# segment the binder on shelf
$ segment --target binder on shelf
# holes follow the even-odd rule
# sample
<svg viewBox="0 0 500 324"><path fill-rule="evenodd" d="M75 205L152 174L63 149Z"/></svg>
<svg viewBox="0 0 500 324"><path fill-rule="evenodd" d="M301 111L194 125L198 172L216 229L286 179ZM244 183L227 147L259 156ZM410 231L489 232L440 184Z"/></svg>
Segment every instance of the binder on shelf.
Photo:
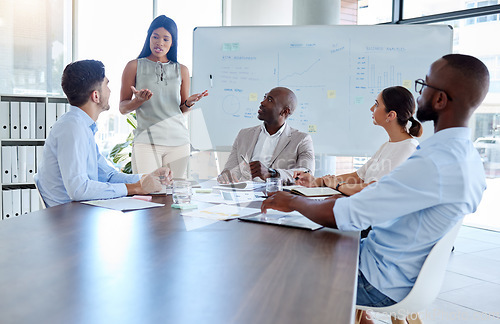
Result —
<svg viewBox="0 0 500 324"><path fill-rule="evenodd" d="M9 218L12 217L12 191L10 190L3 190L2 193L2 204L3 218L4 220Z"/></svg>
<svg viewBox="0 0 500 324"><path fill-rule="evenodd" d="M30 191L30 200L31 198L30 207L30 211L32 212L36 211L40 209L40 197L37 189L29 189Z"/></svg>
<svg viewBox="0 0 500 324"><path fill-rule="evenodd" d="M45 109L45 103L43 102L37 102L36 105L36 139L45 139L45 126L46 128L45 121L46 114Z"/></svg>
<svg viewBox="0 0 500 324"><path fill-rule="evenodd" d="M18 174L18 182L21 183L26 183L27 181L27 146L18 146L17 148L18 154L17 158Z"/></svg>
<svg viewBox="0 0 500 324"><path fill-rule="evenodd" d="M2 159L1 163L2 171L2 183L11 183L12 180L11 175L11 152L13 147L9 146L3 146L1 147L2 153Z"/></svg>
<svg viewBox="0 0 500 324"><path fill-rule="evenodd" d="M36 137L36 103L34 102L30 102L29 122L30 137L28 138L32 139L35 139Z"/></svg>
<svg viewBox="0 0 500 324"><path fill-rule="evenodd" d="M11 131L10 136L13 139L20 139L20 107L19 102L10 102L10 126Z"/></svg>
<svg viewBox="0 0 500 324"><path fill-rule="evenodd" d="M38 172L38 167L40 164L43 158L43 146L36 146L36 153L35 151L36 157L35 168L35 172Z"/></svg>
<svg viewBox="0 0 500 324"><path fill-rule="evenodd" d="M23 215L27 214L31 212L31 206L30 208L31 202L31 189L21 189L21 214Z"/></svg>
<svg viewBox="0 0 500 324"><path fill-rule="evenodd" d="M57 103L56 108L57 106L56 113L56 120L59 120L66 111L66 104L64 103Z"/></svg>
<svg viewBox="0 0 500 324"><path fill-rule="evenodd" d="M12 216L16 217L21 215L21 189L13 189L15 190L11 190L12 194Z"/></svg>
<svg viewBox="0 0 500 324"><path fill-rule="evenodd" d="M11 146L11 153L10 151L11 157L11 162L10 166L11 176L11 183L19 183L18 163L18 159L17 155L18 151L17 152L17 147L13 146Z"/></svg>
<svg viewBox="0 0 500 324"><path fill-rule="evenodd" d="M35 161L35 146L26 146L26 182L31 183L35 182L34 181L33 177L36 171L35 166L36 166Z"/></svg>
<svg viewBox="0 0 500 324"><path fill-rule="evenodd" d="M30 115L30 102L21 102L20 105L20 138L23 139L29 139L30 137L29 119Z"/></svg>
<svg viewBox="0 0 500 324"><path fill-rule="evenodd" d="M9 139L10 137L10 107L9 102L0 102L0 139Z"/></svg>
<svg viewBox="0 0 500 324"><path fill-rule="evenodd" d="M47 138L53 125L56 121L56 116L57 108L56 103L53 102L49 102L46 107L46 133Z"/></svg>

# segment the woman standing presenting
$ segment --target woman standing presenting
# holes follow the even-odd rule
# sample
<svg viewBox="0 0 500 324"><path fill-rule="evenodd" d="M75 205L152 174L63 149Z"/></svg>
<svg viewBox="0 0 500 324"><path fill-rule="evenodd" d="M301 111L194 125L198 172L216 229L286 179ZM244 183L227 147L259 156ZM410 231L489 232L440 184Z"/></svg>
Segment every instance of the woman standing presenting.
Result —
<svg viewBox="0 0 500 324"><path fill-rule="evenodd" d="M393 86L385 89L378 95L374 105L370 109L372 113L373 124L383 126L389 137L389 141L383 144L379 149L358 171L337 176L333 175L328 175L320 178L316 178L310 174L302 172L297 172L293 175L296 177L296 184L311 187L330 187L335 189L346 195L352 195L360 191L365 187L379 180L410 157L416 149L418 142L414 137L419 137L422 133L422 126L413 116L415 109L415 103L412 93L405 88L400 86ZM407 130L408 122L412 123Z"/></svg>
<svg viewBox="0 0 500 324"><path fill-rule="evenodd" d="M126 114L136 110L137 124L132 151L132 168L134 173L149 173L162 166L168 166L171 170L174 178L184 178L190 153L190 144L189 135L184 115L201 98L208 95L207 91L189 96L190 81L188 68L177 62L177 27L174 21L163 14L154 19L149 28L144 46L138 57L127 64L123 72L119 108L121 113Z"/></svg>

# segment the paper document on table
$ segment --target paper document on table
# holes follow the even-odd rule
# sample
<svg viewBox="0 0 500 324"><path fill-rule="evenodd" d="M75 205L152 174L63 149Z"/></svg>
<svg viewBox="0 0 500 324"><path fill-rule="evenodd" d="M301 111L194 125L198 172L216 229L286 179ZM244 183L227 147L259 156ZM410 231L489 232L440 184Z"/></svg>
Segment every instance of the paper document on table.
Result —
<svg viewBox="0 0 500 324"><path fill-rule="evenodd" d="M221 204L234 204L247 203L253 201L262 201L263 199L262 197L258 196L252 191L222 191L218 193L202 194L197 193L193 194L192 199L196 201L203 202Z"/></svg>
<svg viewBox="0 0 500 324"><path fill-rule="evenodd" d="M111 209L124 211L129 210L134 210L165 206L164 204L156 203L151 202L132 198L133 197L123 197L121 198L107 199L103 200L83 201L80 203Z"/></svg>
<svg viewBox="0 0 500 324"><path fill-rule="evenodd" d="M182 213L183 216L198 217L211 219L222 220L228 220L258 213L261 211L259 209L235 206L231 205L226 205L222 204L220 205L215 205L204 209L191 211L186 213Z"/></svg>
<svg viewBox="0 0 500 324"><path fill-rule="evenodd" d="M241 217L240 220L244 221L264 223L298 228L302 228L307 229L314 230L324 227L310 220L301 214L295 211L293 212L282 212L274 210L268 210L266 214L260 214L253 216Z"/></svg>
<svg viewBox="0 0 500 324"><path fill-rule="evenodd" d="M246 191L257 190L261 190L265 188L266 184L265 182L247 181L243 182L227 184L219 184L213 187L213 189L223 190Z"/></svg>

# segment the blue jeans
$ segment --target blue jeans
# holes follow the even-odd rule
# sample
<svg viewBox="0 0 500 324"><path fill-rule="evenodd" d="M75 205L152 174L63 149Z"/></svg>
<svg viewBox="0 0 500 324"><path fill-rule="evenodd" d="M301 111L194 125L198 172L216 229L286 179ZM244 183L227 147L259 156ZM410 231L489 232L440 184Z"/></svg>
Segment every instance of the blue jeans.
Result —
<svg viewBox="0 0 500 324"><path fill-rule="evenodd" d="M357 299L356 303L357 305L373 307L383 307L392 305L397 303L393 300L379 291L368 282L364 276L361 271L358 271L358 278Z"/></svg>

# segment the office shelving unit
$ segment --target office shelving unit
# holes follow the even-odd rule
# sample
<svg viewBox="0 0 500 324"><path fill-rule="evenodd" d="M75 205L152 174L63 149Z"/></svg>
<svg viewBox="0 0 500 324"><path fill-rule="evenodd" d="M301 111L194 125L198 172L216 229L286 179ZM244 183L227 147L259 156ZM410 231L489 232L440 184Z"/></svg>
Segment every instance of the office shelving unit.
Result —
<svg viewBox="0 0 500 324"><path fill-rule="evenodd" d="M69 106L65 97L28 95L0 95L0 161L2 166L0 204L0 219L6 219L16 217L41 208L41 202L32 177L37 171L37 166L41 157L43 146L53 124L60 116L66 112ZM3 155L10 151L11 159ZM9 208L9 204L14 205L8 214ZM13 172L13 164L18 172ZM9 176L7 170L11 170ZM11 154L15 154L14 159ZM29 198L29 203L25 201ZM29 195L27 191L22 190L29 190Z"/></svg>

